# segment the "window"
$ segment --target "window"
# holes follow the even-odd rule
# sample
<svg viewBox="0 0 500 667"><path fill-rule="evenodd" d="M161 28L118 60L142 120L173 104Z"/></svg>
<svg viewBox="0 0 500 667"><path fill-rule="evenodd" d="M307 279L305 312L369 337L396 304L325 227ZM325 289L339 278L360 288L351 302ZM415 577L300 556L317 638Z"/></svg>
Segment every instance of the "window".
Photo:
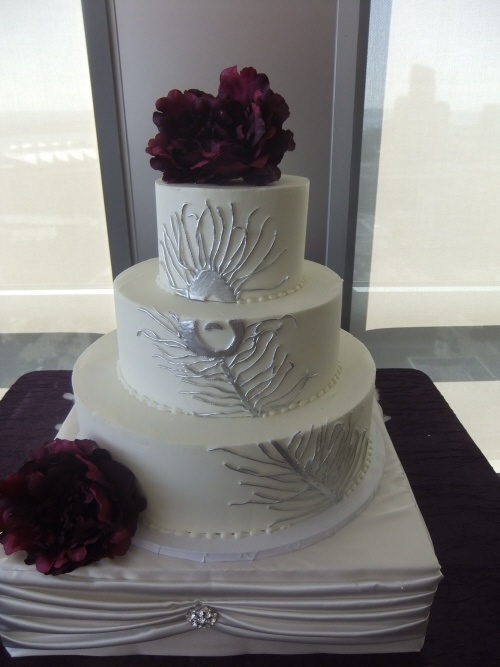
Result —
<svg viewBox="0 0 500 667"><path fill-rule="evenodd" d="M498 83L500 5L494 1L481 3L481 10L466 0L438 4L432 0L372 0L352 310L351 331L368 345L378 365L421 368L434 380L476 442L500 470L500 450L495 421L500 395L500 195L498 188L500 139L500 90Z"/></svg>
<svg viewBox="0 0 500 667"><path fill-rule="evenodd" d="M0 188L2 193L0 212L0 387L5 388L24 372L45 368L71 368L77 355L98 335L114 328L112 280L83 25L80 0L49 0L39 3L28 0L6 0L0 4L0 78L2 89L0 100Z"/></svg>

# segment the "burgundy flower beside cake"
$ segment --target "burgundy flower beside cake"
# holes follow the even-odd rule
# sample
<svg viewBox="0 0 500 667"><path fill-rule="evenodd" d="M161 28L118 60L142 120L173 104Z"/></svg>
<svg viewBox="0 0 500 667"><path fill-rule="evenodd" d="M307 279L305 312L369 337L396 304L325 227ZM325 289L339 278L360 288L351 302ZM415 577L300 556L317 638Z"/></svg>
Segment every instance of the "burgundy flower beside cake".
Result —
<svg viewBox="0 0 500 667"><path fill-rule="evenodd" d="M0 541L7 555L20 551L27 551L26 564L34 564L41 573L55 575L62 574L101 559L124 555L129 547L137 526L138 515L146 506L146 500L138 493L134 476L126 467L112 459L109 453L90 440L69 441L56 439L33 451L30 458L21 468L0 482Z"/></svg>

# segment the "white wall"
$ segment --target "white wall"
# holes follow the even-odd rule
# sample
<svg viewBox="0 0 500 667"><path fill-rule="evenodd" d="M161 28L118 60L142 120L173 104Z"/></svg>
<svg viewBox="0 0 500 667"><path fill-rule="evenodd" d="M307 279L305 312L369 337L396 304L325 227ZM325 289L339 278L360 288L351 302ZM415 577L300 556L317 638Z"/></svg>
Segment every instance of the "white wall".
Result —
<svg viewBox="0 0 500 667"><path fill-rule="evenodd" d="M155 101L173 88L197 88L216 94L221 70L229 66L252 66L268 75L273 89L283 95L290 107L291 115L285 126L294 132L297 145L295 151L286 155L281 165L282 171L307 176L311 182L308 235L306 257L324 264L330 175L335 23L336 0L116 0L116 20L129 154L138 261L157 255L154 180L162 175L152 170L145 149L147 142L155 133L152 117Z"/></svg>

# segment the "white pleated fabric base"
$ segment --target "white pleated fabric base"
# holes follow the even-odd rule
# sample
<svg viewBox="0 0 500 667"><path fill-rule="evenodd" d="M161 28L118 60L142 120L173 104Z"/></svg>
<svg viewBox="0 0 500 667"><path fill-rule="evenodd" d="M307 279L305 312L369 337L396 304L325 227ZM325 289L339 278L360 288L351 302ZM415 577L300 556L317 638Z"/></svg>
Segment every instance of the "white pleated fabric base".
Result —
<svg viewBox="0 0 500 667"><path fill-rule="evenodd" d="M378 492L363 512L335 534L302 549L256 561L201 563L153 553L133 546L124 558L100 562L59 577L44 576L24 564L22 553L0 559L0 633L11 656L75 654L100 655L203 655L349 653L368 653L418 651L423 644L431 603L441 575L431 540L380 415L376 410L377 427L382 431L386 450L386 466ZM219 614L216 623L210 628L194 628L185 616L200 600Z"/></svg>

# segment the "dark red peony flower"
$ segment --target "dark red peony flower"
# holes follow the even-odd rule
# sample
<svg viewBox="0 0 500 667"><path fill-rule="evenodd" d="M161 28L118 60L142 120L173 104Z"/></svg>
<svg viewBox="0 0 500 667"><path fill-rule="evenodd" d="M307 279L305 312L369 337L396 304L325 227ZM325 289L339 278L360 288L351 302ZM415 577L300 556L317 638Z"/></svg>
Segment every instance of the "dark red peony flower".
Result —
<svg viewBox="0 0 500 667"><path fill-rule="evenodd" d="M238 72L237 67L231 67L221 72L219 91L216 97L198 90L173 90L157 101L153 120L158 129L156 137L150 140L145 151L152 156L150 163L153 168L163 172L163 181L175 183L224 183L237 179L242 179L249 184L264 185L280 179L281 173L278 167L286 151L295 149L293 132L283 129L283 124L289 116L289 108L282 96L275 93L270 89L268 77L251 67L245 68Z"/></svg>
<svg viewBox="0 0 500 667"><path fill-rule="evenodd" d="M7 556L22 549L27 552L26 564L35 564L40 573L56 575L66 573L105 557L111 558L125 554L137 527L138 513L146 507L146 501L138 492L135 477L126 467L112 459L108 451L100 448L91 440L70 441L57 439L33 451L30 458L19 470L0 481L0 540Z"/></svg>

